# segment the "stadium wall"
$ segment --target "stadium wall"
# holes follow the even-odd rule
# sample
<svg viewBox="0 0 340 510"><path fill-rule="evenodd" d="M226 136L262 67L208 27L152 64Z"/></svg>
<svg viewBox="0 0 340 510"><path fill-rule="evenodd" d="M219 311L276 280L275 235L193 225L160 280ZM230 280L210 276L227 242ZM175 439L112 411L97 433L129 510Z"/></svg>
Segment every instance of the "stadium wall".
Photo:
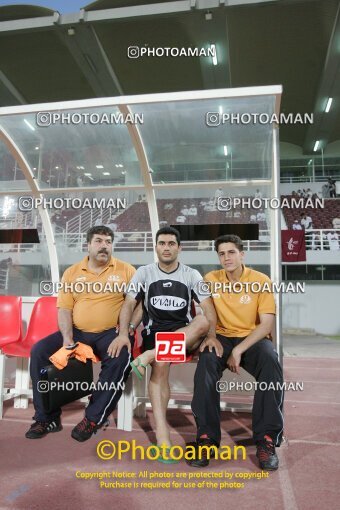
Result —
<svg viewBox="0 0 340 510"><path fill-rule="evenodd" d="M284 329L311 329L320 334L327 335L340 335L339 293L339 283L328 284L305 282L305 293L290 294L284 294L282 302L282 324Z"/></svg>

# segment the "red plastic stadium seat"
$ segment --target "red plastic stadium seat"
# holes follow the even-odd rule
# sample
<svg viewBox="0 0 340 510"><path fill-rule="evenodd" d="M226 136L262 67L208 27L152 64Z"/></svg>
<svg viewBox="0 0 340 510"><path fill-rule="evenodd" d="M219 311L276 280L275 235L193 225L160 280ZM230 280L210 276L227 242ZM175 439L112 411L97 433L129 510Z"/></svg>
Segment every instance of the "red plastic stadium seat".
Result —
<svg viewBox="0 0 340 510"><path fill-rule="evenodd" d="M141 353L142 355L141 344L140 347L137 343L137 334L135 334L135 341L132 353L133 354L133 358L136 359Z"/></svg>
<svg viewBox="0 0 340 510"><path fill-rule="evenodd" d="M8 345L21 341L22 337L21 303L23 298L15 296L0 296L0 315L1 319L0 342L0 349L1 349Z"/></svg>
<svg viewBox="0 0 340 510"><path fill-rule="evenodd" d="M26 335L22 342L18 342L7 346L3 351L6 355L25 357L29 357L31 348L37 342L47 336L57 331L58 331L57 310L56 304L57 298L48 296L37 299L32 312Z"/></svg>

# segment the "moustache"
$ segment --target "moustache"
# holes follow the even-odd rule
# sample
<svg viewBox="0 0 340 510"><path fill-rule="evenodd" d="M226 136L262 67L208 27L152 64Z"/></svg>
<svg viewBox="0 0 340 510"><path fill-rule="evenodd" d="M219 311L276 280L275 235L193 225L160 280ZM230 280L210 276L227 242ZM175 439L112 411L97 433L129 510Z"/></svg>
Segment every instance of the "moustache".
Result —
<svg viewBox="0 0 340 510"><path fill-rule="evenodd" d="M109 253L105 250L102 250L97 253L101 254L100 253L108 254Z"/></svg>

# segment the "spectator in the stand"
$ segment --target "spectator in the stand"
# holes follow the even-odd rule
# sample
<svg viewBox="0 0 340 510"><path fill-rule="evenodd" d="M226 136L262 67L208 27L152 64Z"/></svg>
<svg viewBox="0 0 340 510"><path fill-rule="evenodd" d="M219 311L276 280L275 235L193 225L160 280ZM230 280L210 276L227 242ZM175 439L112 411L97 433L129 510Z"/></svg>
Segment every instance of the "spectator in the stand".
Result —
<svg viewBox="0 0 340 510"><path fill-rule="evenodd" d="M60 226L61 220L62 222L62 217L60 213L59 212L55 212L51 217L51 222L59 226Z"/></svg>
<svg viewBox="0 0 340 510"><path fill-rule="evenodd" d="M185 204L183 207L182 211L181 209L181 214L185 216L188 216L189 212L188 206Z"/></svg>
<svg viewBox="0 0 340 510"><path fill-rule="evenodd" d="M176 222L177 223L185 223L186 221L186 216L180 215L178 217L177 215Z"/></svg>
<svg viewBox="0 0 340 510"><path fill-rule="evenodd" d="M223 196L223 191L221 187L220 187L216 190L215 195L216 200L219 197Z"/></svg>
<svg viewBox="0 0 340 510"><path fill-rule="evenodd" d="M171 203L167 203L164 205L164 209L167 210L171 210L173 208L173 204Z"/></svg>
<svg viewBox="0 0 340 510"><path fill-rule="evenodd" d="M318 232L313 231L311 237L311 249L314 250L321 250L321 238Z"/></svg>
<svg viewBox="0 0 340 510"><path fill-rule="evenodd" d="M332 220L332 224L334 229L340 229L340 218L337 217Z"/></svg>
<svg viewBox="0 0 340 510"><path fill-rule="evenodd" d="M204 207L204 211L215 211L215 207L213 201L209 201L209 203L207 203Z"/></svg>
<svg viewBox="0 0 340 510"><path fill-rule="evenodd" d="M115 226L116 230L114 232L114 244L117 245L117 243L121 242L124 238L124 234L123 233L118 231L118 227L117 224L110 224L114 226Z"/></svg>
<svg viewBox="0 0 340 510"><path fill-rule="evenodd" d="M214 197L213 205L216 206L217 206L217 204L219 200L219 198L223 196L223 191L221 187L219 187L216 191Z"/></svg>
<svg viewBox="0 0 340 510"><path fill-rule="evenodd" d="M311 247L313 250L313 237L312 232L309 231L313 228L312 219L312 218L305 213L301 213L300 218L301 216L300 223L302 227L305 231L305 235L306 249L310 249Z"/></svg>
<svg viewBox="0 0 340 510"><path fill-rule="evenodd" d="M189 211L188 210L188 215L191 216L197 216L197 206L196 208L195 204L191 204Z"/></svg>
<svg viewBox="0 0 340 510"><path fill-rule="evenodd" d="M330 177L328 179L328 184L330 196L330 198L336 198L336 181Z"/></svg>
<svg viewBox="0 0 340 510"><path fill-rule="evenodd" d="M297 198L298 196L297 192L294 190L292 192L292 196L293 198Z"/></svg>
<svg viewBox="0 0 340 510"><path fill-rule="evenodd" d="M137 202L142 202L142 196L143 195L139 194L137 200Z"/></svg>
<svg viewBox="0 0 340 510"><path fill-rule="evenodd" d="M300 224L298 220L294 220L294 222L292 226L292 229L295 230L302 230L302 226Z"/></svg>
<svg viewBox="0 0 340 510"><path fill-rule="evenodd" d="M82 187L83 185L83 180L81 176L77 176L76 181L78 187Z"/></svg>
<svg viewBox="0 0 340 510"><path fill-rule="evenodd" d="M112 222L110 222L110 223L106 225L109 228L115 233L116 232L118 227L116 223Z"/></svg>
<svg viewBox="0 0 340 510"><path fill-rule="evenodd" d="M258 189L257 189L255 194L255 198L262 199L262 194L260 190Z"/></svg>
<svg viewBox="0 0 340 510"><path fill-rule="evenodd" d="M326 235L329 245L329 249L333 251L334 250L339 250L339 237L337 233L338 232L330 232Z"/></svg>
<svg viewBox="0 0 340 510"><path fill-rule="evenodd" d="M328 184L326 182L322 187L322 197L325 198L330 198L330 189Z"/></svg>
<svg viewBox="0 0 340 510"><path fill-rule="evenodd" d="M236 210L235 212L234 210L234 218L240 218L241 216L241 212L240 210Z"/></svg>
<svg viewBox="0 0 340 510"><path fill-rule="evenodd" d="M257 213L256 218L256 220L259 221L265 221L266 219L266 217L264 212L262 209Z"/></svg>
<svg viewBox="0 0 340 510"><path fill-rule="evenodd" d="M96 220L95 221L95 222L94 226L99 226L103 225L103 221L102 214L101 212L100 214Z"/></svg>
<svg viewBox="0 0 340 510"><path fill-rule="evenodd" d="M301 226L306 230L311 229L313 228L312 219L312 218L305 213L301 213L301 217L300 222Z"/></svg>
<svg viewBox="0 0 340 510"><path fill-rule="evenodd" d="M313 194L312 190L309 188L307 190L307 198L312 198Z"/></svg>
<svg viewBox="0 0 340 510"><path fill-rule="evenodd" d="M252 222L252 223L257 221L257 218L255 214L254 213L250 215L250 222Z"/></svg>
<svg viewBox="0 0 340 510"><path fill-rule="evenodd" d="M300 189L298 189L297 192L298 197L302 197L303 195L302 190Z"/></svg>

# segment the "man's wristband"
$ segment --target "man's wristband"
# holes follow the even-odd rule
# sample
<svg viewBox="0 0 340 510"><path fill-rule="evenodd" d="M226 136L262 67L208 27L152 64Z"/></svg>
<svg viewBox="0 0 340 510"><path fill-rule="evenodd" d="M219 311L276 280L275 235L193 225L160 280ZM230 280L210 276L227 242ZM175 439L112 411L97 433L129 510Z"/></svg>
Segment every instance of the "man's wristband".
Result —
<svg viewBox="0 0 340 510"><path fill-rule="evenodd" d="M130 321L129 326L129 328L133 330L135 333L135 327Z"/></svg>

